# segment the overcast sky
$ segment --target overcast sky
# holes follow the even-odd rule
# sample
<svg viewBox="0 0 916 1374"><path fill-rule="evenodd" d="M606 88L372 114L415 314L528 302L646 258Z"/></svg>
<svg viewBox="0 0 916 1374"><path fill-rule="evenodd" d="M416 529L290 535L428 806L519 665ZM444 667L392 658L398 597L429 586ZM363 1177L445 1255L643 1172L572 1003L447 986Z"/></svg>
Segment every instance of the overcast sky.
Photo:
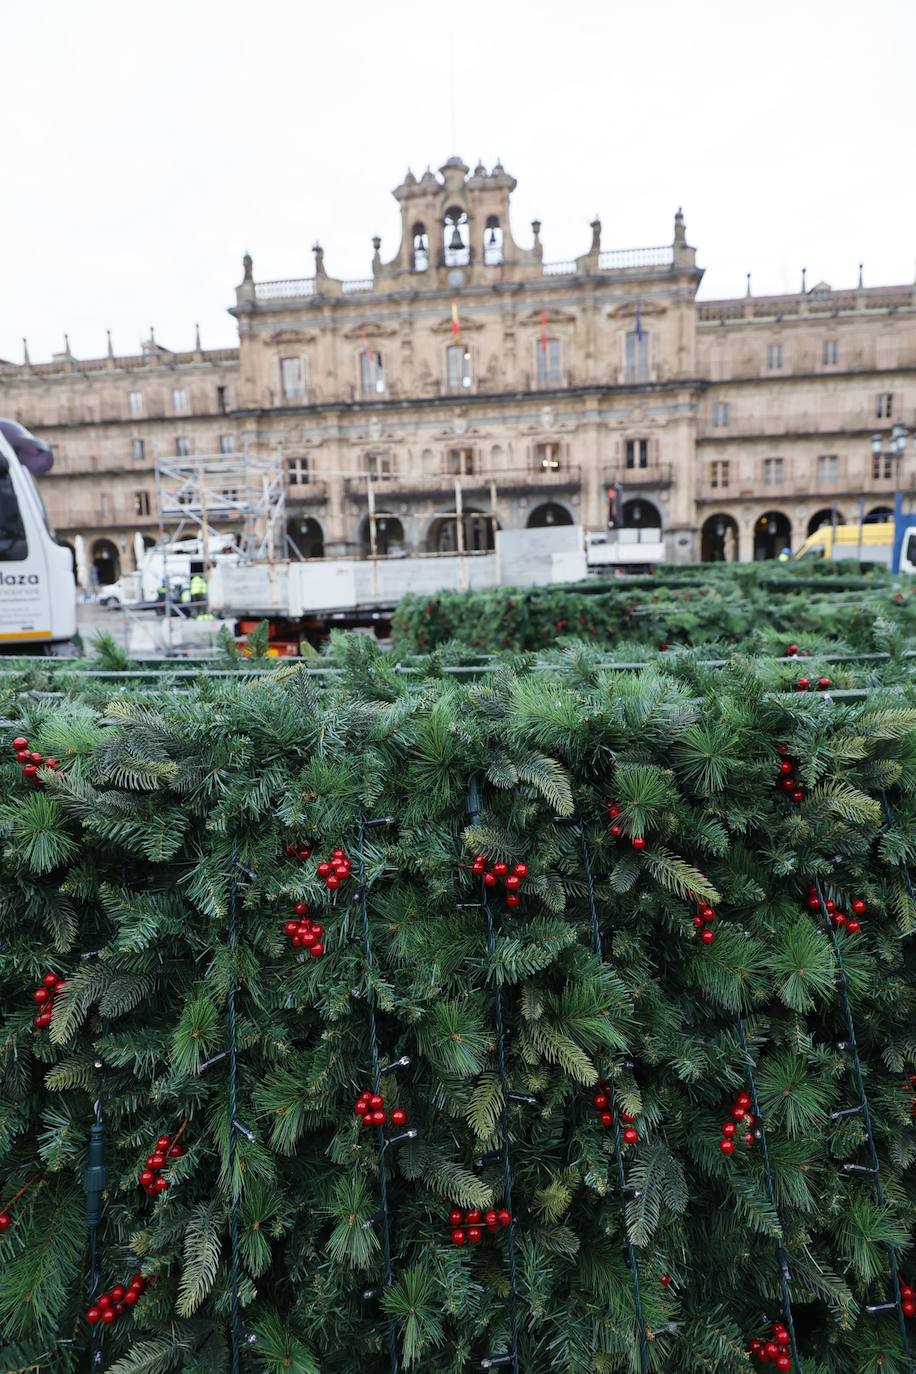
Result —
<svg viewBox="0 0 916 1374"><path fill-rule="evenodd" d="M391 192L410 165L417 175L457 152L469 163L501 161L518 180L512 226L520 244L530 244L530 219L541 218L545 259L565 259L588 249L590 218L600 213L605 248L668 243L679 204L706 275L703 296L742 294L748 269L757 293L798 289L801 273L848 288L864 259L866 284L911 282L916 254L915 0L769 0L761 5L722 0L565 0L306 2L299 0L43 0L2 7L3 211L0 235L0 357L18 362L25 334L36 362L62 349L65 330L76 356L100 356L110 326L118 352L135 352L153 323L158 340L177 350L191 347L197 320L206 347L235 343L235 321L228 315L245 250L253 254L256 279L312 274L311 242L321 239L330 275L368 276L373 233L383 235L383 258L396 251L399 219Z"/></svg>

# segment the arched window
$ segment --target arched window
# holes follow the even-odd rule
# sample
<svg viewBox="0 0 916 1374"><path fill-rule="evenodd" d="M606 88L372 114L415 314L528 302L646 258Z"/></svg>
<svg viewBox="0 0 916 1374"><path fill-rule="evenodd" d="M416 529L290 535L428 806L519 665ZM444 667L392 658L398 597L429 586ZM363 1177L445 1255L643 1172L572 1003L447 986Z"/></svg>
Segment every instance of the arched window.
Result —
<svg viewBox="0 0 916 1374"><path fill-rule="evenodd" d="M877 506L869 511L864 518L864 523L886 523L894 518L894 513L892 508L885 506Z"/></svg>
<svg viewBox="0 0 916 1374"><path fill-rule="evenodd" d="M447 382L449 391L458 391L471 388L472 383L471 360L470 348L465 344L448 345L447 352Z"/></svg>
<svg viewBox="0 0 916 1374"><path fill-rule="evenodd" d="M99 586L109 586L119 579L120 568L119 555L116 546L108 539L98 539L92 544L91 555L94 580Z"/></svg>
<svg viewBox="0 0 916 1374"><path fill-rule="evenodd" d="M429 265L429 246L428 237L425 226L422 222L416 222L411 230L412 242L412 267L414 271L426 271Z"/></svg>
<svg viewBox="0 0 916 1374"><path fill-rule="evenodd" d="M538 338L536 346L536 369L537 381L540 386L558 385L561 380L561 364L560 341L555 338L549 338L543 335Z"/></svg>
<svg viewBox="0 0 916 1374"><path fill-rule="evenodd" d="M459 207L453 206L446 211L444 219L444 258L446 266L459 266L468 265L470 258L468 215Z"/></svg>
<svg viewBox="0 0 916 1374"><path fill-rule="evenodd" d="M496 519L491 513L465 508L462 518L464 551L468 553L493 551L494 545L494 528L500 528ZM435 518L430 527L427 541L429 551L435 553L454 553L458 548L457 516L453 514Z"/></svg>
<svg viewBox="0 0 916 1374"><path fill-rule="evenodd" d="M830 526L834 523L839 524L845 524L843 515L834 507L821 509L814 514L808 521L807 532L809 536L813 534L824 525Z"/></svg>
<svg viewBox="0 0 916 1374"><path fill-rule="evenodd" d="M365 396L379 395L385 393L385 379L382 356L381 352L367 344L361 351L359 355L360 379L361 392Z"/></svg>
<svg viewBox="0 0 916 1374"><path fill-rule="evenodd" d="M707 518L702 527L701 534L701 558L703 562L736 561L738 552L738 526L733 517L726 513L718 513Z"/></svg>
<svg viewBox="0 0 916 1374"><path fill-rule="evenodd" d="M662 521L660 514L654 503L644 498L639 498L625 501L622 508L622 524L624 528L646 529L645 528L661 529Z"/></svg>
<svg viewBox="0 0 916 1374"><path fill-rule="evenodd" d="M372 518L368 515L361 521L360 538L361 553L363 557L378 556L403 555L405 551L403 525L400 519L385 511L378 511Z"/></svg>
<svg viewBox="0 0 916 1374"><path fill-rule="evenodd" d="M565 507L555 502L549 502L536 506L532 511L527 520L527 528L542 528L571 525L574 523L573 517Z"/></svg>
<svg viewBox="0 0 916 1374"><path fill-rule="evenodd" d="M294 517L288 520L287 535L294 557L299 559L320 558L324 556L324 541L322 528L318 521L310 517Z"/></svg>
<svg viewBox="0 0 916 1374"><path fill-rule="evenodd" d="M791 553L791 521L782 511L767 511L759 517L754 526L753 541L753 556L755 561L760 561L779 558L787 549Z"/></svg>
<svg viewBox="0 0 916 1374"><path fill-rule="evenodd" d="M484 243L484 264L489 265L497 265L503 263L503 233L497 216L491 214L486 221Z"/></svg>

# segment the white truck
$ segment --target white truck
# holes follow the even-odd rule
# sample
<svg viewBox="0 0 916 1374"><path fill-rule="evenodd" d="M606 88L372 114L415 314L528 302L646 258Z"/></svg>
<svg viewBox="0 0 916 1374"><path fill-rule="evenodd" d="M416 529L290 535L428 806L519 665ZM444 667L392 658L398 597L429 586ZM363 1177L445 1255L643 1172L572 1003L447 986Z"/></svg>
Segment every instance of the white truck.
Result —
<svg viewBox="0 0 916 1374"><path fill-rule="evenodd" d="M64 654L71 652L76 630L76 582L70 550L58 543L50 526L34 477L48 471L53 462L53 450L14 420L0 419L0 653Z"/></svg>

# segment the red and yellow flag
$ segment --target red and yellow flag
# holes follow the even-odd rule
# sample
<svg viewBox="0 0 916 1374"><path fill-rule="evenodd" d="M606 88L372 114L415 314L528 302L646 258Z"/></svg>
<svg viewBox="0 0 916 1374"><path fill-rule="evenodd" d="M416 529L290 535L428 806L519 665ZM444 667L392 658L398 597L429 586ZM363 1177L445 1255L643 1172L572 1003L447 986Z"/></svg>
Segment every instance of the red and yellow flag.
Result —
<svg viewBox="0 0 916 1374"><path fill-rule="evenodd" d="M454 336L457 340L460 335L459 321L457 300L452 298L451 305L451 328Z"/></svg>

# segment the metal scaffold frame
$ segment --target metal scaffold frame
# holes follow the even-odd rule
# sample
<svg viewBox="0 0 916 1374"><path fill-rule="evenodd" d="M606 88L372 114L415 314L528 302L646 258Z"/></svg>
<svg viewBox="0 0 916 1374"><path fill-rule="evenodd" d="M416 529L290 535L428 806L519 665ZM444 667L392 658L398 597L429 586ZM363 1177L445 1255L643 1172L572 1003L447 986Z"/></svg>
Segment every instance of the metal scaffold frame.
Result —
<svg viewBox="0 0 916 1374"><path fill-rule="evenodd" d="M266 452L253 452L247 442L239 452L166 457L156 456L155 475L161 545L178 543L182 538L199 537L204 565L208 565L211 540L219 533L210 523L215 517L240 523L240 531L236 540L237 552L246 560L272 562L287 556L285 469L282 447Z"/></svg>

